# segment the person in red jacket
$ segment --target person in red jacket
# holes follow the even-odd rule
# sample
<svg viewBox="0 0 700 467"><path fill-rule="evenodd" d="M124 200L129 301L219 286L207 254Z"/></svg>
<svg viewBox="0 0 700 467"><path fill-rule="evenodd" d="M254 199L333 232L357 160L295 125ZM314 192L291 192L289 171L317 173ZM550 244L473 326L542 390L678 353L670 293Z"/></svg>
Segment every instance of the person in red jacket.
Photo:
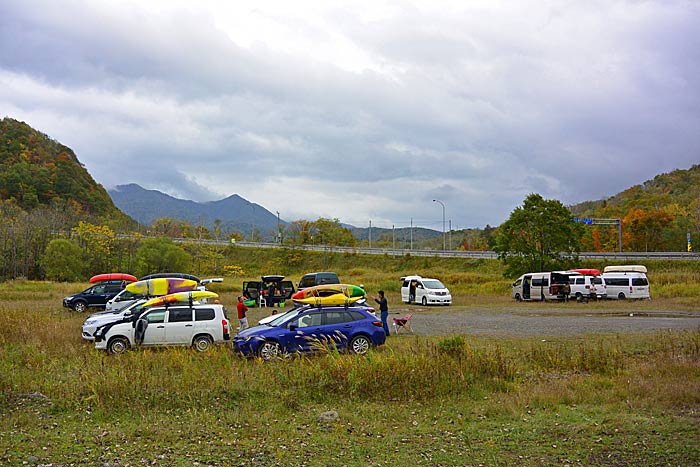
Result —
<svg viewBox="0 0 700 467"><path fill-rule="evenodd" d="M242 331L249 327L247 318L246 314L248 310L247 306L244 304L242 296L238 296L237 299L238 300L237 307L238 316L240 328L239 330Z"/></svg>

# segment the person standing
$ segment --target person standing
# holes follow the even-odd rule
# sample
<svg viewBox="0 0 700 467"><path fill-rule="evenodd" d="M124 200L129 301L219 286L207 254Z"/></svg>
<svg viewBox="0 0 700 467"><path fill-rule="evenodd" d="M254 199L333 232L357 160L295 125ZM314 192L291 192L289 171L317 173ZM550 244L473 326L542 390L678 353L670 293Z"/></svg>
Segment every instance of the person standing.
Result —
<svg viewBox="0 0 700 467"><path fill-rule="evenodd" d="M243 301L243 297L238 295L237 300L238 300L237 307L240 331L247 329L249 327L246 313L247 315L248 308Z"/></svg>
<svg viewBox="0 0 700 467"><path fill-rule="evenodd" d="M382 323L386 336L389 336L390 334L388 323L388 304L383 290L378 290L379 298L372 297L375 301L375 302L379 304L380 314Z"/></svg>

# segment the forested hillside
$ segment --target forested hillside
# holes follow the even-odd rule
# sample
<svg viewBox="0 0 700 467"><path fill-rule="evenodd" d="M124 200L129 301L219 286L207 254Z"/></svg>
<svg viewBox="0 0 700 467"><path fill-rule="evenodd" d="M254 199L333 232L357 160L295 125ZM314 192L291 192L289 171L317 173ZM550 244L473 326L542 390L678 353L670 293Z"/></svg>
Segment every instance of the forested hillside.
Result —
<svg viewBox="0 0 700 467"><path fill-rule="evenodd" d="M122 215L114 205L106 190L98 184L81 164L72 150L22 122L9 118L0 119L0 200L14 200L19 208L26 211L41 206L47 206L56 201L66 201L75 209L88 215L107 216Z"/></svg>
<svg viewBox="0 0 700 467"><path fill-rule="evenodd" d="M640 185L636 185L618 194L604 200L584 202L570 207L572 214L581 217L622 219L624 251L681 251L686 249L688 233L695 244L700 245L700 165L695 165L686 170L677 170L656 176ZM592 226L589 244L591 251L613 251L617 240L616 227Z"/></svg>
<svg viewBox="0 0 700 467"><path fill-rule="evenodd" d="M97 183L80 163L72 150L26 124L10 118L0 119L0 280L19 277L44 278L42 263L49 255L45 251L52 240L70 238L78 253L70 256L82 267L75 270L76 277L82 277L84 264L102 270L110 265L115 232L134 231L137 224L115 207L105 189Z"/></svg>

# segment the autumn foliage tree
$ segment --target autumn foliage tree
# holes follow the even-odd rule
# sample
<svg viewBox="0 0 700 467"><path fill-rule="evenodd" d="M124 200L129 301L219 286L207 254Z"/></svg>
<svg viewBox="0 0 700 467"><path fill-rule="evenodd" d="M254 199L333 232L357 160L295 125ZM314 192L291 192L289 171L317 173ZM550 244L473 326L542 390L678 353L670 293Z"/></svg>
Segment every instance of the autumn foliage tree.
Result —
<svg viewBox="0 0 700 467"><path fill-rule="evenodd" d="M663 230L674 221L673 216L663 209L646 210L631 208L622 220L623 236L623 244L626 250L631 251L660 251L665 249L663 238Z"/></svg>

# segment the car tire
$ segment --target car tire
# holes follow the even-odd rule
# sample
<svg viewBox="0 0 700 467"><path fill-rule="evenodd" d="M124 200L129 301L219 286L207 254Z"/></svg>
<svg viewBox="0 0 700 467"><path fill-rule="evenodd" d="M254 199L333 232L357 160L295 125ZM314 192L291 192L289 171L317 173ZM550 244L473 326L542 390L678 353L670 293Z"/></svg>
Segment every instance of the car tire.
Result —
<svg viewBox="0 0 700 467"><path fill-rule="evenodd" d="M79 313L82 313L86 311L87 307L87 306L86 302L82 301L77 301L77 302L73 304L73 310Z"/></svg>
<svg viewBox="0 0 700 467"><path fill-rule="evenodd" d="M366 354L371 346L371 342L369 338L363 335L360 335L353 338L350 342L349 348L351 352L355 354L362 355Z"/></svg>
<svg viewBox="0 0 700 467"><path fill-rule="evenodd" d="M618 299L620 300L624 300L626 299L626 295L622 292L621 291L618 295Z"/></svg>
<svg viewBox="0 0 700 467"><path fill-rule="evenodd" d="M114 337L109 341L108 345L108 349L111 354L122 354L126 352L129 348L129 344L128 340L124 337Z"/></svg>
<svg viewBox="0 0 700 467"><path fill-rule="evenodd" d="M422 299L422 304L423 306L427 306L427 298L424 296Z"/></svg>
<svg viewBox="0 0 700 467"><path fill-rule="evenodd" d="M198 352L204 352L208 351L211 347L213 342L210 336L206 335L199 335L194 338L192 345L194 349Z"/></svg>
<svg viewBox="0 0 700 467"><path fill-rule="evenodd" d="M272 341L265 341L259 346L258 353L259 357L266 361L272 360L280 356L281 351L279 343Z"/></svg>
<svg viewBox="0 0 700 467"><path fill-rule="evenodd" d="M521 302L522 300L522 296L521 298L520 294L516 294L515 296L515 300L518 302Z"/></svg>

